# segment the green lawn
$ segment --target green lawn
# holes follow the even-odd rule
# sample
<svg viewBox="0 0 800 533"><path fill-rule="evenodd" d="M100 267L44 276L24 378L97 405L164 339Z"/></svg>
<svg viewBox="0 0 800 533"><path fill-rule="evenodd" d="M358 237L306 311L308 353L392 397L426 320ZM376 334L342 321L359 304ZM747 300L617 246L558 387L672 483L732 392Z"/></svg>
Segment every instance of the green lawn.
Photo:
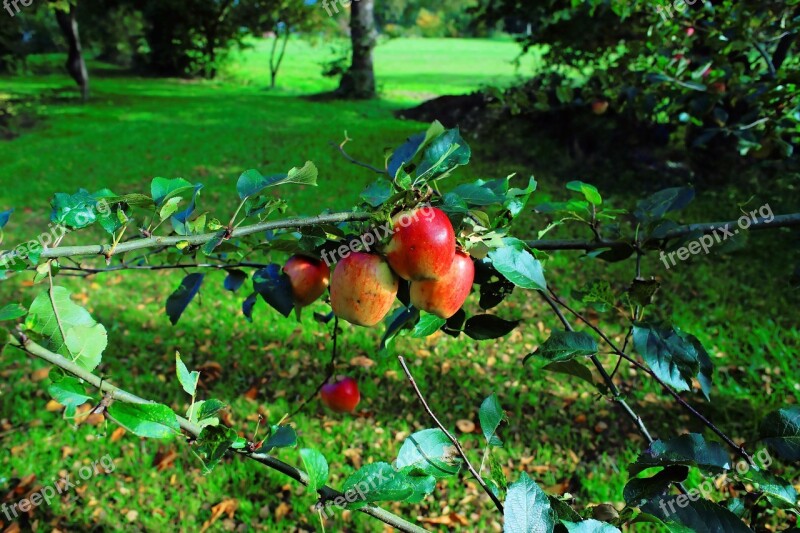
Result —
<svg viewBox="0 0 800 533"><path fill-rule="evenodd" d="M52 194L110 186L116 193L146 192L153 176L182 177L205 184L199 209L224 219L236 206L235 182L241 171L254 167L265 173L282 172L311 158L320 169L320 187L289 187L279 192L290 204L288 215L347 209L375 175L342 159L330 143L351 136L348 150L354 157L380 165L385 150L426 126L393 118L392 111L436 94L466 93L488 83L512 83L516 45L506 41L392 40L378 47L376 68L385 99L364 103L310 101L302 96L333 88L333 81L320 78L317 64L330 55L328 44L315 48L294 40L277 90L269 91L264 42L240 54L214 83L138 78L95 64L91 103L79 104L68 78L56 73L2 79L4 94L45 94L36 105L42 120L16 140L0 143L0 209L17 208L3 238L3 246L28 240L47 227ZM37 510L34 518L62 530L109 529L195 531L212 516L212 507L229 498L238 501L234 519L220 518L210 530L316 529L312 495L279 475L234 457L206 477L187 445L109 438L114 427L82 425L76 430L45 407L49 398L39 372L45 365L7 347L0 360L0 445L11 452L0 457L0 495L13 479L35 474L40 484L108 454L117 459L115 472L91 480L65 500ZM209 273L203 291L174 328L163 313L164 300L184 274L133 272L62 281L109 331L110 342L100 371L117 385L184 411L188 401L173 376L176 349L191 368L214 362L223 369L216 379L204 382L204 394L230 402L230 421L246 435L252 436L259 412L275 423L314 389L328 361L330 333L306 313L301 323L283 319L259 302L252 325L240 316L241 295L222 290L222 273ZM621 508L626 464L644 447L643 440L614 406L586 384L540 370L538 362L522 367L519 360L542 342L558 320L536 300L520 293L495 311L506 318L524 318L522 326L503 342L480 342L439 336L423 341L402 339L399 343L431 405L451 428L461 419L476 422L478 405L494 391L511 419L499 432L507 446L498 455L511 481L527 470L549 493L572 493L578 510L609 502ZM773 260L778 241L774 236L752 235L751 247L732 256L713 252L666 272L656 256L644 260L643 275L658 277L664 285L653 313L699 336L717 364L713 407L692 396L692 400L737 439L752 441L759 418L769 410L798 400L796 297L784 290L784 266ZM331 465L331 484L337 487L360 463L394 460L405 434L431 426L395 361L375 358L382 329L343 328L338 371L358 378L364 396L357 417L331 414L314 401L294 421L303 445L321 450ZM470 520L468 531L499 531L500 523L489 501L468 477L439 484L434 494L420 505L388 505L410 519L458 514ZM493 163L499 156L476 141L474 161L443 186L470 179L536 174L541 190L532 205L551 197L565 198L564 182L591 177L555 175L546 161L568 156L552 149L545 139L532 139L530 148L542 156L542 164L529 168L515 162ZM599 275L611 279L618 294L628 286L634 265L595 263L572 253L555 254L546 262L548 281L564 295ZM623 365L620 375L634 388L628 396L658 437L700 428L654 387ZM721 193L707 190L681 218L687 221L737 217L737 203L755 194L751 206L771 201L776 212L789 212L788 200L734 190ZM29 287L18 277L0 284L1 301L28 303L43 286ZM356 513L337 512L327 530L376 531L376 523ZM531 237L548 222L541 216L528 215L519 222L518 236ZM480 462L481 433L457 433L475 462ZM616 207L631 207L646 185L628 195L606 199ZM611 313L600 318L617 338L623 333L620 318ZM298 465L296 450L281 450L278 457ZM774 470L797 480L797 472L777 465ZM78 235L70 235L63 244L78 244ZM284 257L253 257L264 262ZM610 369L616 360L603 357Z"/></svg>

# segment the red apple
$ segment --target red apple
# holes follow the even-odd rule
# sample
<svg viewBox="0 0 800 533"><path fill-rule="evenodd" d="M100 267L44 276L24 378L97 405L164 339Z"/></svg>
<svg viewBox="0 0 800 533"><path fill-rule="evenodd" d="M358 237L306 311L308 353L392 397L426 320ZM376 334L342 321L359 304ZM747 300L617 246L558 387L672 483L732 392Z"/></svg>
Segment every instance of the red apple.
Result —
<svg viewBox="0 0 800 533"><path fill-rule="evenodd" d="M686 29L686 34L688 37L692 37L694 35L695 31L696 30L692 27L690 27Z"/></svg>
<svg viewBox="0 0 800 533"><path fill-rule="evenodd" d="M323 386L320 393L322 401L327 407L336 412L342 413L346 412L351 413L354 411L360 400L360 393L356 381L352 378L346 377L334 383L329 383Z"/></svg>
<svg viewBox="0 0 800 533"><path fill-rule="evenodd" d="M727 90L726 82L718 81L713 83L709 87L710 92L717 94L725 94Z"/></svg>
<svg viewBox="0 0 800 533"><path fill-rule="evenodd" d="M294 302L299 307L305 307L317 300L323 294L329 283L330 270L327 264L323 261L299 255L295 255L289 258L282 270L289 276Z"/></svg>
<svg viewBox="0 0 800 533"><path fill-rule="evenodd" d="M445 213L437 208L429 207L423 207L399 213L392 218L394 232L389 243L385 249L387 259L393 270L402 278L410 281L421 280L437 280L448 272L454 258L456 241L453 226Z"/></svg>
<svg viewBox="0 0 800 533"><path fill-rule="evenodd" d="M332 308L335 315L355 325L372 326L380 322L390 310L398 290L399 281L387 262L381 256L360 252L353 252L339 262L334 270L330 286Z"/></svg>
<svg viewBox="0 0 800 533"><path fill-rule="evenodd" d="M594 114L598 115L602 115L607 112L609 105L609 101L601 99L597 99L592 102L592 110Z"/></svg>
<svg viewBox="0 0 800 533"><path fill-rule="evenodd" d="M438 281L415 281L410 284L410 301L417 308L435 315L441 318L450 318L460 309L470 292L474 281L475 269L472 259L465 253L458 251L448 273Z"/></svg>

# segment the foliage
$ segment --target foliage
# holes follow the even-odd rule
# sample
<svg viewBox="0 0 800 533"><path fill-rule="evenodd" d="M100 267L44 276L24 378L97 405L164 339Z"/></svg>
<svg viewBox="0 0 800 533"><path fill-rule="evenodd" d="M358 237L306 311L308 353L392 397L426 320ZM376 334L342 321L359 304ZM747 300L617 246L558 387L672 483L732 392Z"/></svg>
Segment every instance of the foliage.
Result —
<svg viewBox="0 0 800 533"><path fill-rule="evenodd" d="M264 253L302 253L317 257L326 246L341 244L386 221L396 212L430 202L448 213L456 228L460 247L472 255L480 272L475 281L484 299L484 285L493 285L491 303L497 314L461 312L443 324L409 311L407 302L398 307L401 314L388 319L383 354L391 353L390 335L430 336L440 328L445 334L483 341L508 336L520 321L501 317L510 311L502 303L513 290L536 290L545 300L571 311L548 285L537 246L513 236L511 230L536 189L536 181L507 177L447 187L447 179L470 161L472 151L459 132L436 124L412 137L387 157L382 179L351 211L301 219L270 220L283 204L270 193L293 185L316 186L318 168L311 162L268 177L255 170L243 171L236 185L240 205L226 224L200 208L202 185L179 178L153 178L148 193L117 194L107 189L57 194L53 201L52 221L82 233L94 227L108 234L110 242L101 248L107 262L130 266L127 260L143 248L161 248L149 256L148 265L194 269L166 300L166 311L174 325L203 287L202 265L189 266L189 260L230 271L254 267L253 290L281 315L287 315L279 264L253 265L245 261L254 250ZM733 469L722 444L693 433L653 442L628 469L632 477L654 467L664 471L650 478L634 478L625 497L629 507L607 521L585 520L562 501L555 501L525 473L508 483L502 470L492 466L492 449L503 446L498 431L506 417L497 394L484 400L478 411L492 477L491 495L505 494L504 520L509 531L553 531L558 523L573 531L615 531L621 524L645 521L691 527L700 523L717 524L717 530L747 531L743 517L710 500L694 500L688 511L665 513L661 504L671 486L684 480L689 468L716 475ZM58 241L50 249L8 259L3 277L16 278L29 271L41 290L12 334L14 345L102 388L104 382L92 374L107 348L105 328L57 282L63 257L97 254L98 247L64 250ZM210 472L230 449L254 458L275 448L293 448L297 433L282 421L269 425L262 440L242 438L216 416L224 404L216 399L197 400L200 372L192 370L176 355L176 382L192 400L184 420L166 405L135 401L109 395L100 401L101 414L138 436L149 438L169 438L184 430L198 438L193 450ZM641 200L630 213L609 206L596 187L584 182L569 182L566 190L579 198L543 206L559 223L574 222L590 229L607 248L588 257L616 262L693 236L691 231L665 236L669 213L683 209L694 197L690 190L673 187ZM442 427L430 427L408 436L393 463L375 462L362 466L344 482L344 492L359 492L359 500L349 501L351 509L365 509L365 504L385 501L420 502L434 491L437 480L449 480L465 466L480 480L462 451ZM672 326L643 323L640 310L651 305L652 290L637 279L627 297L631 337L645 364L626 354L581 315L574 312L618 354L669 392L692 391L695 377L704 396L710 398L712 364L698 339ZM597 341L591 332L565 333L554 329L551 338L532 354L559 364L589 357L606 382L598 391L624 406L628 406L596 358ZM762 427L763 439L790 459L796 455L797 409L786 408L767 416ZM753 499L745 519L756 526L761 512L777 501L782 506L796 506L796 493L782 478L758 471L753 494L768 493L764 500ZM71 413L92 398L74 377L54 373L47 390ZM327 460L311 448L301 448L299 456L311 476L296 475L322 495L330 471ZM752 465L752 457L706 420L706 425ZM12 304L0 314L13 322L21 318L20 307ZM2 226L13 222L13 212L0 216ZM564 315L557 314L567 332L574 332ZM142 233L123 242L125 231ZM226 289L243 285L225 278ZM627 253L610 253L621 244ZM629 415L640 424L644 423L628 408ZM493 289L501 281L505 289Z"/></svg>
<svg viewBox="0 0 800 533"><path fill-rule="evenodd" d="M587 107L594 101L608 102L612 111L642 121L667 125L674 139L682 141L689 147L732 148L755 157L779 159L793 156L800 129L800 98L796 33L800 23L800 5L796 2L710 2L706 1L665 3L593 0L567 3L549 0L529 4L513 0L485 1L474 12L483 23L515 22L518 27L530 24L533 31L519 38L524 50L545 44L547 68L540 71L530 85L506 96L513 107L536 110L567 106Z"/></svg>

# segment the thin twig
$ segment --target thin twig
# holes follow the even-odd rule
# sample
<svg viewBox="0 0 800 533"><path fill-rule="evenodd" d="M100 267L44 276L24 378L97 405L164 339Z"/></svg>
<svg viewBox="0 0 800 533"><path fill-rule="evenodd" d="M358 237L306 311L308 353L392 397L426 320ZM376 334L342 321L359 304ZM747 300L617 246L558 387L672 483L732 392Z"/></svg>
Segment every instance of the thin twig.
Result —
<svg viewBox="0 0 800 533"><path fill-rule="evenodd" d="M427 413L453 444L461 457L464 461L469 471L487 494L501 513L504 511L502 503L487 485L481 476L475 469L469 460L459 442L445 427L439 420L428 405L414 379L403 357L398 356L401 365L417 396Z"/></svg>
<svg viewBox="0 0 800 533"><path fill-rule="evenodd" d="M42 359L76 377L83 380L101 391L110 395L114 401L136 404L154 403L112 385L107 381L84 369L66 358L43 347L32 341L21 331L14 330L11 335L10 344L35 357ZM260 463L287 476L304 485L309 486L309 477L307 473L292 466L268 454L251 452L239 449L238 454ZM427 530L410 522L388 511L370 504L357 510L373 517L401 531L411 533L423 533ZM180 416L176 415L177 420L181 428L187 433L198 438L202 430L199 426ZM329 500L342 494L329 486L323 486L318 491L322 497Z"/></svg>
<svg viewBox="0 0 800 533"><path fill-rule="evenodd" d="M376 173L384 175L388 175L388 171L384 169L381 169L367 163L357 160L351 156L345 151L344 147L351 139L345 134L345 138L342 143L337 145L335 142L331 142L331 145L337 148L344 158L356 165L370 170Z"/></svg>
<svg viewBox="0 0 800 533"><path fill-rule="evenodd" d="M288 415L290 419L302 411L303 408L319 394L322 389L330 380L333 376L335 372L337 353L338 321L338 317L334 315L334 321L333 344L330 361L326 370L326 376L323 381L319 384L311 395L302 402L300 406Z"/></svg>
<svg viewBox="0 0 800 533"><path fill-rule="evenodd" d="M638 369L648 374L684 408L726 442L735 451L752 465L754 465L753 459L743 446L738 445L721 430L701 413L685 400L679 394L660 378L648 367L640 363L634 358L628 355L617 347L615 343L601 330L582 315L563 302L551 289L551 293L556 302L597 333L611 348L615 353L629 362Z"/></svg>
<svg viewBox="0 0 800 533"><path fill-rule="evenodd" d="M119 271L134 270L154 271L193 268L201 268L227 270L237 268L265 268L269 265L260 263L241 262L232 264L218 263L201 263L157 265L139 265L123 264L105 268L101 268L85 267L80 265L73 267L63 266L59 269L62 271L69 271L82 272L88 275L100 274Z"/></svg>

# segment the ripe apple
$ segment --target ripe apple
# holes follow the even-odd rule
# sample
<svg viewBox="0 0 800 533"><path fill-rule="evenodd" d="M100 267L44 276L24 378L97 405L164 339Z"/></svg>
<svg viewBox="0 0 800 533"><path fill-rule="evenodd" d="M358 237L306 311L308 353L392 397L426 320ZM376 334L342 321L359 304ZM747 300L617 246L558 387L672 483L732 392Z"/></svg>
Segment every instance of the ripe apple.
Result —
<svg viewBox="0 0 800 533"><path fill-rule="evenodd" d="M602 115L606 113L610 104L607 100L599 99L595 99L592 103L592 112L597 115Z"/></svg>
<svg viewBox="0 0 800 533"><path fill-rule="evenodd" d="M456 242L453 226L445 213L437 208L423 207L398 213L392 218L394 233L385 250L386 257L393 270L402 278L410 281L439 279L447 273L454 259Z"/></svg>
<svg viewBox="0 0 800 533"><path fill-rule="evenodd" d="M398 290L398 279L386 261L381 256L360 252L353 252L338 263L332 275L330 291L332 308L335 315L355 325L372 326L380 322L390 310Z"/></svg>
<svg viewBox="0 0 800 533"><path fill-rule="evenodd" d="M693 36L695 32L695 28L694 27L690 27L686 29L686 34L688 37L692 37Z"/></svg>
<svg viewBox="0 0 800 533"><path fill-rule="evenodd" d="M328 286L330 277L330 270L327 264L320 260L294 254L286 263L283 269L289 278L292 289L293 299L297 307L306 307L318 299Z"/></svg>
<svg viewBox="0 0 800 533"><path fill-rule="evenodd" d="M320 393L322 401L327 407L336 412L343 413L345 412L352 413L360 401L360 393L356 382L353 378L345 377L339 381L332 383L325 384L322 388Z"/></svg>
<svg viewBox="0 0 800 533"><path fill-rule="evenodd" d="M410 302L417 308L435 315L441 318L451 318L461 307L472 289L475 273L475 269L472 259L465 253L458 250L448 273L441 280L431 281L417 281L411 282L410 291Z"/></svg>

